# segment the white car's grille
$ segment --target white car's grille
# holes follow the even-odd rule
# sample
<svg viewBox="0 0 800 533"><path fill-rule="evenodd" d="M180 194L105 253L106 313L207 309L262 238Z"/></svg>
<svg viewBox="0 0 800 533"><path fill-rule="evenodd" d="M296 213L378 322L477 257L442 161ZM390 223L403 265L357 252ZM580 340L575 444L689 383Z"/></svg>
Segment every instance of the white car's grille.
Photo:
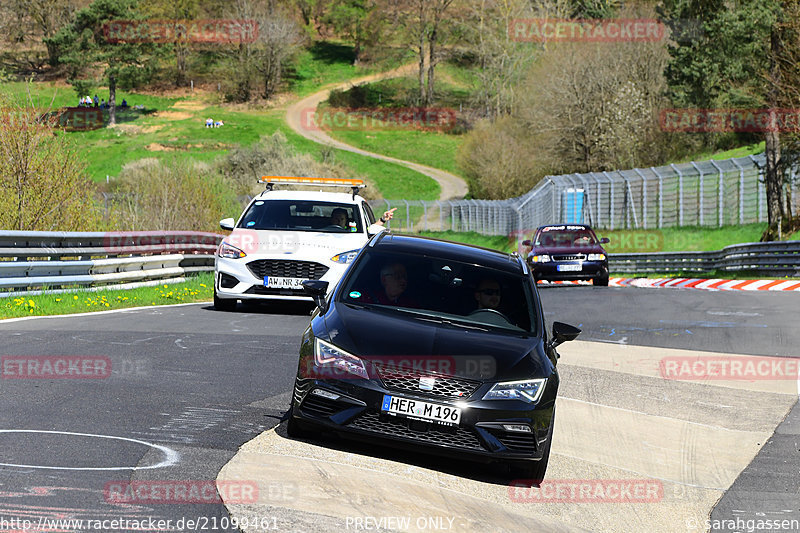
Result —
<svg viewBox="0 0 800 533"><path fill-rule="evenodd" d="M326 274L329 269L328 267L319 263L309 261L287 260L256 260L247 264L248 269L252 272L255 277L262 279L268 276L294 278L299 278L313 280L317 280Z"/></svg>

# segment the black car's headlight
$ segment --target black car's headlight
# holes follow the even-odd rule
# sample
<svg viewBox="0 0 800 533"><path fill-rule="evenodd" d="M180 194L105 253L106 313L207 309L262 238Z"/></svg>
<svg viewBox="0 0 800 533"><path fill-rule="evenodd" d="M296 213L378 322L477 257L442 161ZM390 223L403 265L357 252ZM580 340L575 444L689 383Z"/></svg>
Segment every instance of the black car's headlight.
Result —
<svg viewBox="0 0 800 533"><path fill-rule="evenodd" d="M246 255L243 251L238 248L231 245L223 241L220 245L217 253L219 257L224 258L237 259L246 257Z"/></svg>
<svg viewBox="0 0 800 533"><path fill-rule="evenodd" d="M602 261L606 259L606 258L605 254L599 253L591 253L593 254L588 254L587 260L592 261Z"/></svg>
<svg viewBox="0 0 800 533"><path fill-rule="evenodd" d="M359 358L323 340L316 338L314 348L314 360L316 365L320 367L326 367L338 372L345 372L365 379L369 378L364 362Z"/></svg>
<svg viewBox="0 0 800 533"><path fill-rule="evenodd" d="M539 254L531 256L531 262L536 263L542 263L549 262L551 261L551 257L549 255L545 254Z"/></svg>
<svg viewBox="0 0 800 533"><path fill-rule="evenodd" d="M519 399L531 403L536 403L540 398L545 387L547 378L535 379L497 383L484 395L483 400Z"/></svg>

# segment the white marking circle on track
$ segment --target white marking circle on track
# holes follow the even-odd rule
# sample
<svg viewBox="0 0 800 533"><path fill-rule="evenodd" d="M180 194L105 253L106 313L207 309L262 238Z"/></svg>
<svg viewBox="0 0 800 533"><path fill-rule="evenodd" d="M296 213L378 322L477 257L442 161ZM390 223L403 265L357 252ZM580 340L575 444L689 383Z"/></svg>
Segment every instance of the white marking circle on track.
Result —
<svg viewBox="0 0 800 533"><path fill-rule="evenodd" d="M49 466L7 463L0 463L0 466L37 469L58 470L89 471L145 470L167 467L177 463L179 459L179 454L173 449L163 446L132 438L104 435L61 431L41 430L7 429L0 429L0 433L28 433L51 434L98 438L112 440L118 440L140 444L159 450L164 454L164 459L155 465L143 466L96 467L83 467Z"/></svg>

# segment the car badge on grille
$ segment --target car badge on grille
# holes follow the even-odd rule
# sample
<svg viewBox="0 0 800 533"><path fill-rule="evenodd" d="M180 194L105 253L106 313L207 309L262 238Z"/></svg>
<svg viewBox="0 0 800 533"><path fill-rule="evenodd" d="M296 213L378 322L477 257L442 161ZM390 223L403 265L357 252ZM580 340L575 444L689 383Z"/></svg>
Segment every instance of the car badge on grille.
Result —
<svg viewBox="0 0 800 533"><path fill-rule="evenodd" d="M436 382L436 378L432 377L420 377L419 382L419 386L420 390L431 391L433 390Z"/></svg>

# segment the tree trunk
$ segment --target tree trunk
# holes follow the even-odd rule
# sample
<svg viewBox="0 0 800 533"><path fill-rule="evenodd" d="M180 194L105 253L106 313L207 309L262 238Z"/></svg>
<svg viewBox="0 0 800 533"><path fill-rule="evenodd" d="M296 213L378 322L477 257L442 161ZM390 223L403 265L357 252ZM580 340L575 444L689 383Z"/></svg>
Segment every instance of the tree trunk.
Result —
<svg viewBox="0 0 800 533"><path fill-rule="evenodd" d="M768 130L765 134L765 154L766 158L765 179L769 228L766 233L770 233L774 226L777 230L780 235L780 226L783 216L782 207L783 177L781 167L781 147L780 136L773 114ZM773 27L770 37L770 67L769 76L770 88L767 94L768 104L771 110L778 107L778 95L777 90L781 82L781 71L778 59L781 55L781 44L777 29Z"/></svg>
<svg viewBox="0 0 800 533"><path fill-rule="evenodd" d="M109 73L109 126L113 126L116 125L116 95L115 97L116 89L116 80L115 75Z"/></svg>
<svg viewBox="0 0 800 533"><path fill-rule="evenodd" d="M770 228L777 225L782 220L782 177L779 166L781 154L780 137L778 131L768 131L765 136L765 154L766 158L765 177L766 194L768 217L768 221Z"/></svg>
<svg viewBox="0 0 800 533"><path fill-rule="evenodd" d="M429 0L418 0L419 4L419 26L418 30L419 44L418 42L419 50L418 79L419 87L419 100L421 106L424 101L426 95L425 90L425 28L426 24L425 15L425 2Z"/></svg>
<svg viewBox="0 0 800 533"><path fill-rule="evenodd" d="M175 83L176 87L180 87L186 85L186 59L187 51L185 45L179 42L175 42L176 64L177 69Z"/></svg>
<svg viewBox="0 0 800 533"><path fill-rule="evenodd" d="M434 97L434 91L435 75L434 71L435 67L435 57L437 34L438 18L438 14L436 14L434 20L432 29L429 36L429 40L428 55L429 59L427 77L427 89L424 102L425 106L429 106L433 103Z"/></svg>

